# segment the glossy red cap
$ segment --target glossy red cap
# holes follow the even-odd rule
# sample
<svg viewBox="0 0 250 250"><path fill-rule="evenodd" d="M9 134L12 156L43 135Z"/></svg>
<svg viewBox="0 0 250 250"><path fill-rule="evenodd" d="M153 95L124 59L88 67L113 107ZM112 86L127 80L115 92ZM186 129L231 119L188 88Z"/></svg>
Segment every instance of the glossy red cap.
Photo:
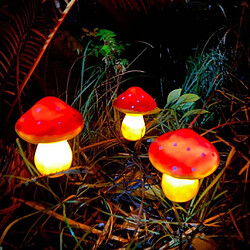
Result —
<svg viewBox="0 0 250 250"><path fill-rule="evenodd" d="M149 114L154 110L156 109L157 105L154 99L141 88L139 87L133 86L135 87L131 87L128 89L123 93L117 97L113 104L115 108L121 112L125 113L136 114Z"/></svg>
<svg viewBox="0 0 250 250"><path fill-rule="evenodd" d="M24 140L30 143L36 144L39 143L47 143L60 141L64 140L68 140L74 137L81 132L84 125L84 121L81 113L76 110L61 100L55 97L49 96L40 100L31 108L24 114L19 118L15 125L15 129L17 134Z"/></svg>
<svg viewBox="0 0 250 250"><path fill-rule="evenodd" d="M169 132L160 136L150 145L148 153L151 162L153 166L161 172L177 178L188 179L200 179L205 177L211 174L216 170L219 165L220 159L219 155L215 147L205 138L190 129L181 129Z"/></svg>

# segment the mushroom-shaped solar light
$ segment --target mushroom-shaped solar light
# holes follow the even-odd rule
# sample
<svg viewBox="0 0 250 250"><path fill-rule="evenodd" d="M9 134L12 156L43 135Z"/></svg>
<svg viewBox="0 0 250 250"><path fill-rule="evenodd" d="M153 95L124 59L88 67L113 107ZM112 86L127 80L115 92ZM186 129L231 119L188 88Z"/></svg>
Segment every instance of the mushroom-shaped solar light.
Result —
<svg viewBox="0 0 250 250"><path fill-rule="evenodd" d="M123 135L127 140L134 141L141 139L145 133L145 124L144 120L143 115L150 114L154 110L155 110L157 106L155 100L141 88L135 86L129 88L123 93L117 97L113 104L116 109L121 112L126 113L122 123L121 130Z"/></svg>
<svg viewBox="0 0 250 250"><path fill-rule="evenodd" d="M55 97L49 96L38 101L38 102L17 120L15 127L16 133L24 140L30 143L38 144L35 154L34 161L39 172L43 175L45 175L64 171L70 168L72 161L72 152L67 140L71 139L81 132L84 125L84 121L81 113L76 110L61 100Z"/></svg>
<svg viewBox="0 0 250 250"><path fill-rule="evenodd" d="M169 132L160 136L150 145L148 153L150 161L154 167L163 173L162 180L162 188L167 198L175 202L185 202L192 199L197 193L199 189L199 179L204 178L213 173L218 167L220 160L219 155L215 147L206 139L190 129L180 129L178 130Z"/></svg>

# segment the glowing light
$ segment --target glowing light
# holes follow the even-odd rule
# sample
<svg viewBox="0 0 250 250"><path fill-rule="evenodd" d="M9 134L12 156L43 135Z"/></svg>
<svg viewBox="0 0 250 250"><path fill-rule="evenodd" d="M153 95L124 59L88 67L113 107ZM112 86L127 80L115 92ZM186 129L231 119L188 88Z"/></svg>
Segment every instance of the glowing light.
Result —
<svg viewBox="0 0 250 250"><path fill-rule="evenodd" d="M42 175L46 175L63 171L67 170L70 168L72 161L72 152L70 147L67 141L63 141L52 143L39 143L36 150L35 154L34 159L35 164L38 170Z"/></svg>
<svg viewBox="0 0 250 250"><path fill-rule="evenodd" d="M121 131L123 135L127 140L134 141L141 139L145 134L145 124L144 120L143 115L139 114L126 114L123 120L121 128Z"/></svg>
<svg viewBox="0 0 250 250"><path fill-rule="evenodd" d="M197 179L182 179L169 176L171 175L163 174L162 179L162 188L164 193L169 200L176 202L185 202L190 200L198 193L199 187L199 180Z"/></svg>
<svg viewBox="0 0 250 250"><path fill-rule="evenodd" d="M209 141L192 130L184 128L168 132L160 136L150 145L148 153L149 159L154 167L163 174L162 179L162 189L168 199L175 202L185 202L190 200L198 193L199 185L199 179L205 178L216 170L220 162L220 158L216 149Z"/></svg>
<svg viewBox="0 0 250 250"><path fill-rule="evenodd" d="M81 113L76 110L58 98L52 96L48 96L43 98L36 103L18 119L15 125L15 130L22 139L33 144L38 144L34 157L34 161L37 168L41 175L46 175L60 172L68 170L71 166L73 155L70 147L67 141L73 138L80 133L84 125L84 120ZM64 174L58 174L49 177L58 177Z"/></svg>
<svg viewBox="0 0 250 250"><path fill-rule="evenodd" d="M113 104L114 107L119 111L125 113L125 117L122 123L121 131L125 139L132 141L140 140L145 134L145 123L142 115L147 115L156 110L157 106L155 100L141 88L136 86L133 86L128 89L117 97Z"/></svg>

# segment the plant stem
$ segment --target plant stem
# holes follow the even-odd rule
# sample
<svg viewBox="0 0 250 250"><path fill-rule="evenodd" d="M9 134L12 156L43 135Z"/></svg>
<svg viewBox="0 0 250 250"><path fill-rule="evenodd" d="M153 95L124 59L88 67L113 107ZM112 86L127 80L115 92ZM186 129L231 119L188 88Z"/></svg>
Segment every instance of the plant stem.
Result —
<svg viewBox="0 0 250 250"><path fill-rule="evenodd" d="M176 208L176 203L174 202L172 202L173 206L173 209L179 226L179 234L180 248L181 250L182 242L182 224L180 220L180 218L178 212Z"/></svg>

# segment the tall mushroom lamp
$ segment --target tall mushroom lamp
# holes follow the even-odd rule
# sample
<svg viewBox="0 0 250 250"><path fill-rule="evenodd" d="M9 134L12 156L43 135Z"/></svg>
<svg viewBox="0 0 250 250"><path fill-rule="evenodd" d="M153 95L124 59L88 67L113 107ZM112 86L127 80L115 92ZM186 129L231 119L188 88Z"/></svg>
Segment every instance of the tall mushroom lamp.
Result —
<svg viewBox="0 0 250 250"><path fill-rule="evenodd" d="M131 141L135 141L141 139L145 134L146 129L144 120L143 115L149 114L154 111L157 107L155 100L147 93L141 88L136 86L132 86L120 95L116 99L113 104L116 109L121 112L125 113L125 116L122 122L121 131L124 138Z"/></svg>
<svg viewBox="0 0 250 250"><path fill-rule="evenodd" d="M25 113L19 118L15 125L16 133L24 140L33 144L38 144L35 154L34 159L35 164L38 170L42 175L46 175L67 170L70 168L72 161L72 151L67 141L71 139L80 133L84 125L84 120L80 112L79 112L61 100L55 97L49 96L43 98L36 103Z"/></svg>
<svg viewBox="0 0 250 250"><path fill-rule="evenodd" d="M220 159L219 155L215 147L205 138L201 136L191 129L179 129L177 130L166 133L160 136L150 145L148 153L150 161L154 167L162 173L163 173L162 180L162 189L168 199L175 202L185 202L190 200L198 193L199 187L199 180L208 176L214 172L219 165Z"/></svg>

